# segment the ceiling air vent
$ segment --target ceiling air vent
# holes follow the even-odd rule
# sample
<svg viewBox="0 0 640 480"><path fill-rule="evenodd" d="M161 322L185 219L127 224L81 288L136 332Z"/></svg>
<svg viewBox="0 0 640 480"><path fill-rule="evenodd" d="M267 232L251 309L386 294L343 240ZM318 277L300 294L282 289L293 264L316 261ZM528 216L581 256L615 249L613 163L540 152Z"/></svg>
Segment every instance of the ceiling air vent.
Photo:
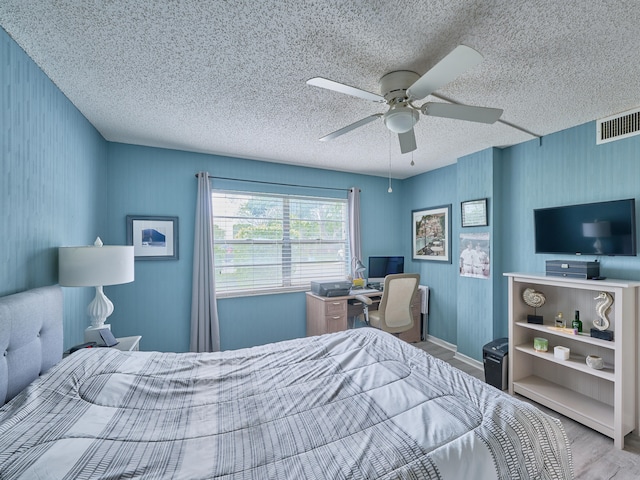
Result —
<svg viewBox="0 0 640 480"><path fill-rule="evenodd" d="M601 144L640 134L640 108L632 110L602 119L597 121L597 135L596 144Z"/></svg>

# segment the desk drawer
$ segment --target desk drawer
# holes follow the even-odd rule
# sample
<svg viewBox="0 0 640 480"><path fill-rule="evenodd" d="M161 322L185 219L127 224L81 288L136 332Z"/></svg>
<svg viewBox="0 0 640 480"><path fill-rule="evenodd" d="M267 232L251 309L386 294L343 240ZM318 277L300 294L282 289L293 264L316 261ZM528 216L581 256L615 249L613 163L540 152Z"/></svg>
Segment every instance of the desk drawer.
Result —
<svg viewBox="0 0 640 480"><path fill-rule="evenodd" d="M335 315L331 316L326 316L324 319L324 329L325 333L334 333L343 331L347 330L347 319L346 315Z"/></svg>
<svg viewBox="0 0 640 480"><path fill-rule="evenodd" d="M347 311L347 303L344 299L340 301L328 301L324 302L324 308L326 316L339 316L346 315Z"/></svg>
<svg viewBox="0 0 640 480"><path fill-rule="evenodd" d="M328 301L324 302L325 317L324 318L324 331L327 333L333 333L343 331L347 329L347 301L344 300Z"/></svg>
<svg viewBox="0 0 640 480"><path fill-rule="evenodd" d="M347 299L343 297L339 299L331 299L307 293L307 336L318 335L346 330L347 326Z"/></svg>

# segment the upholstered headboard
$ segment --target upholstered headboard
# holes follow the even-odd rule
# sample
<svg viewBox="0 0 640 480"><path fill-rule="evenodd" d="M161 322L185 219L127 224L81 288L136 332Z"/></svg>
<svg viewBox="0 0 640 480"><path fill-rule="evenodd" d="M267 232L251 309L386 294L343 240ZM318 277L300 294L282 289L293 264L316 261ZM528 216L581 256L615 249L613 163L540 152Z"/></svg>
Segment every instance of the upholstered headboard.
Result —
<svg viewBox="0 0 640 480"><path fill-rule="evenodd" d="M9 401L36 378L61 360L63 347L63 299L62 290L58 285L38 288L0 298L0 406Z"/></svg>

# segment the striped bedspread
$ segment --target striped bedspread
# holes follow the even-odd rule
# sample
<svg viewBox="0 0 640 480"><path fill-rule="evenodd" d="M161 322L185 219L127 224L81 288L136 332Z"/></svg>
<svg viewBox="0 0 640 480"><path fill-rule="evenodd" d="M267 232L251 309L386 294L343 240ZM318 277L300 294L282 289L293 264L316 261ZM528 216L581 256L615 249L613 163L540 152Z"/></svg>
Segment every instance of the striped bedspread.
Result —
<svg viewBox="0 0 640 480"><path fill-rule="evenodd" d="M330 335L294 340L247 349L213 354L180 354L149 352L122 352L110 349L88 349L72 354L0 410L0 479L107 479L128 478L151 479L417 479L573 479L569 444L560 423L536 409L454 369L414 347L374 329L364 328Z"/></svg>

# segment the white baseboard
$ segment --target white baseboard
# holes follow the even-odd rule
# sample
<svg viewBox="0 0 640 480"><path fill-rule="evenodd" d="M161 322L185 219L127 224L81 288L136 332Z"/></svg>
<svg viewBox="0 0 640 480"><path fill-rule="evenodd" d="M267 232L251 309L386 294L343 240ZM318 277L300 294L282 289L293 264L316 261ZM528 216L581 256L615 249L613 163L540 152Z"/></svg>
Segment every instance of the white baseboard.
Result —
<svg viewBox="0 0 640 480"><path fill-rule="evenodd" d="M425 341L428 341L435 344L452 351L455 353L457 350L457 346L441 339L433 336L431 335L427 335Z"/></svg>
<svg viewBox="0 0 640 480"><path fill-rule="evenodd" d="M454 353L454 358L460 361L478 369L484 371L484 366L483 362L481 362L472 358L462 354L456 351L455 355Z"/></svg>
<svg viewBox="0 0 640 480"><path fill-rule="evenodd" d="M438 338L431 335L427 335L426 341L433 343L454 352L454 358L464 363L480 370L484 371L484 367L483 363L479 361L458 352L457 350L457 346L448 342Z"/></svg>

